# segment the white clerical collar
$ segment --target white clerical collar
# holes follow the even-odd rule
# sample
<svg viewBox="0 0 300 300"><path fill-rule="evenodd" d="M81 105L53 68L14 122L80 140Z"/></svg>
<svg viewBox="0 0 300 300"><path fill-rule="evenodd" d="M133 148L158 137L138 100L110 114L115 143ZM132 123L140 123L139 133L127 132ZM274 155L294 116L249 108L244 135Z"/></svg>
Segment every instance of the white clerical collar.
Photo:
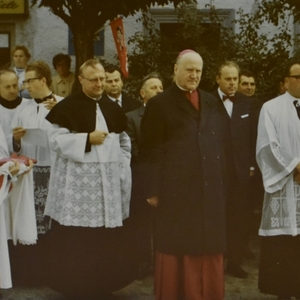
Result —
<svg viewBox="0 0 300 300"><path fill-rule="evenodd" d="M100 96L96 98L88 96L84 91L82 91L87 97L96 101L100 100L102 97L102 95L100 95Z"/></svg>
<svg viewBox="0 0 300 300"><path fill-rule="evenodd" d="M190 91L185 89L181 87L176 83L177 87L181 90L183 91L192 93L194 91Z"/></svg>

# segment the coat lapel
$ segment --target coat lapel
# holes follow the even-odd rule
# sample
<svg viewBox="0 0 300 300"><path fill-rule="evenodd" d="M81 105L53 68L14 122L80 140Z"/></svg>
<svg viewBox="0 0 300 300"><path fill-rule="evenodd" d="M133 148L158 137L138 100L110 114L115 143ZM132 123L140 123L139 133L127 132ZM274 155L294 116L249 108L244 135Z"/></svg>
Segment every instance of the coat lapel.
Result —
<svg viewBox="0 0 300 300"><path fill-rule="evenodd" d="M236 95L236 99L233 106L232 117L232 119L238 119L236 118L240 119L240 116L244 113L244 109L245 107L242 102L240 98Z"/></svg>
<svg viewBox="0 0 300 300"><path fill-rule="evenodd" d="M143 116L145 111L145 108L144 103L139 109L139 111L138 112L141 117Z"/></svg>
<svg viewBox="0 0 300 300"><path fill-rule="evenodd" d="M222 114L230 121L231 120L230 116L229 116L227 111L223 103L223 100L221 99L219 94L217 90L215 90L212 94L217 98L219 102L218 102L221 109Z"/></svg>
<svg viewBox="0 0 300 300"><path fill-rule="evenodd" d="M173 97L172 103L182 110L189 114L190 115L194 118L199 118L199 113L189 101L184 94L184 91L180 90L175 83L171 86L171 91L173 95L172 99Z"/></svg>
<svg viewBox="0 0 300 300"><path fill-rule="evenodd" d="M201 107L201 113L200 130L204 127L204 126L207 120L209 113L210 115L211 104L210 104L208 99L207 99L202 91L198 89L199 95L200 95Z"/></svg>

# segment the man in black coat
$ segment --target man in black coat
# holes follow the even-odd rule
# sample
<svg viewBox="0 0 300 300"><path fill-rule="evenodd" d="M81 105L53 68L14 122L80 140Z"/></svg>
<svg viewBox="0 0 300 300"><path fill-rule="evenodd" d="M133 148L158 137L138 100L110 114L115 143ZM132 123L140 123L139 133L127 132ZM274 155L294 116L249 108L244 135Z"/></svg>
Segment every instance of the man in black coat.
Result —
<svg viewBox="0 0 300 300"><path fill-rule="evenodd" d="M242 269L241 265L247 242L247 216L249 204L248 193L248 189L251 177L255 171L255 151L257 119L253 103L249 97L237 92L239 77L239 67L235 62L227 61L220 66L216 78L219 88L211 94L219 99L218 103L223 116L231 133L230 143L231 151L231 156L228 161L228 165L230 171L227 175L228 188L227 193L227 241L228 253L227 271L234 276L241 278L246 278L249 274Z"/></svg>
<svg viewBox="0 0 300 300"><path fill-rule="evenodd" d="M148 101L142 121L141 130L142 141L140 151L141 162L144 166L145 191L148 203L155 208L154 240L156 252L155 286L156 300L199 299L212 299L219 300L224 299L223 253L225 249L225 203L223 179L225 171L225 161L226 127L218 109L216 105L217 99L211 95L197 88L199 84L202 72L203 62L199 54L192 50L184 50L179 54L174 69L174 83L162 93L154 97Z"/></svg>
<svg viewBox="0 0 300 300"><path fill-rule="evenodd" d="M120 69L114 66L109 66L105 68L106 77L105 92L109 99L115 102L122 107L123 112L126 113L130 111L132 111L140 107L141 105L140 101L135 100L129 97L123 92L122 91L123 87L123 83L122 74Z"/></svg>
<svg viewBox="0 0 300 300"><path fill-rule="evenodd" d="M139 147L141 138L140 128L143 115L144 115L145 107L149 99L162 92L163 90L163 85L159 75L155 73L151 73L144 78L142 84L140 91L140 96L142 100L142 105L137 109L133 111L126 113L127 119L127 127L126 131L129 136L131 140L132 147L131 151L133 160L137 159L139 151Z"/></svg>
<svg viewBox="0 0 300 300"><path fill-rule="evenodd" d="M141 139L141 121L144 114L146 104L148 100L163 91L163 85L160 76L156 73L151 73L143 79L140 91L140 96L143 103L141 107L133 111L126 113L127 119L127 127L126 132L129 136L131 140L131 147L132 187L132 191L131 206L130 210L131 216L134 221L134 229L138 231L137 235L139 248L138 250L139 256L137 259L139 260L139 276L142 277L149 273L152 268L153 257L152 244L152 212L151 207L144 201L142 184L143 186L143 177L141 174L141 170L138 158Z"/></svg>

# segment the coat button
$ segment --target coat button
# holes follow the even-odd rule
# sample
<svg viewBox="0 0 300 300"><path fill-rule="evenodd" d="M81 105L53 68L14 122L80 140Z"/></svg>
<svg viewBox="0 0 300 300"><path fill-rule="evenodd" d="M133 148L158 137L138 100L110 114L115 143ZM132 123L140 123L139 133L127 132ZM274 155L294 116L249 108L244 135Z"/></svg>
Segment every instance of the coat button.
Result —
<svg viewBox="0 0 300 300"><path fill-rule="evenodd" d="M208 183L206 180L204 183L207 187Z"/></svg>

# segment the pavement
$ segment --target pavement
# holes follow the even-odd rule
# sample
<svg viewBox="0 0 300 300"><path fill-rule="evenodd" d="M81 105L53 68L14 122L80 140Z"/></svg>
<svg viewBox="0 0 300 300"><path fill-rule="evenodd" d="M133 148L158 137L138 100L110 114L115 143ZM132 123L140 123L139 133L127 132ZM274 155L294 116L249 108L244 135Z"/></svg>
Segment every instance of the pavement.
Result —
<svg viewBox="0 0 300 300"><path fill-rule="evenodd" d="M254 233L250 241L250 247L255 254L255 260L245 260L243 267L249 274L248 279L239 279L231 276L225 273L225 300L260 300L277 299L277 297L260 293L257 287L258 277L259 254L260 242L260 238ZM66 300L63 296L46 287L40 288L28 288L13 287L15 288L0 291L3 297L1 300ZM116 300L154 300L153 291L153 276L150 275L142 279L136 280L126 287L119 291L114 293ZM81 299L85 300L89 299Z"/></svg>

